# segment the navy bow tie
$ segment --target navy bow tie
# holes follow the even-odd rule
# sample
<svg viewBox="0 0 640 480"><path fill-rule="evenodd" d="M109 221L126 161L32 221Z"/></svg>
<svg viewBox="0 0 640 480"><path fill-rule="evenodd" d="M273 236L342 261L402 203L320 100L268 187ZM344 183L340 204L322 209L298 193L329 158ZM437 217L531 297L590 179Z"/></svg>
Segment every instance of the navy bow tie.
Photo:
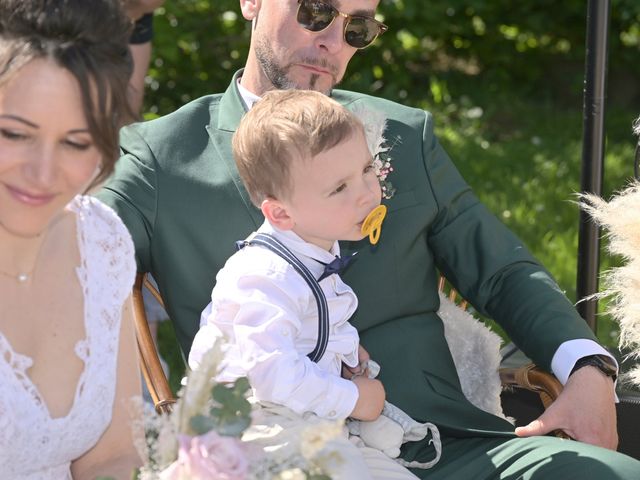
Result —
<svg viewBox="0 0 640 480"><path fill-rule="evenodd" d="M355 252L348 256L342 257L336 256L334 260L327 264L323 263L324 267L324 271L317 281L319 282L325 278L333 274L341 274L355 258L355 257L358 252Z"/></svg>

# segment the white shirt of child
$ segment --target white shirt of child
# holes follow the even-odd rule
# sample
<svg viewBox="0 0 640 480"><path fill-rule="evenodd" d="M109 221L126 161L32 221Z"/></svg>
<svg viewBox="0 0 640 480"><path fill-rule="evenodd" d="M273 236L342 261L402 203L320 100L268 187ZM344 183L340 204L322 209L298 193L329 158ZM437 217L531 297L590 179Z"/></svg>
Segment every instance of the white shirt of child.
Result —
<svg viewBox="0 0 640 480"><path fill-rule="evenodd" d="M317 364L307 357L317 343L319 317L315 298L309 286L288 262L266 248L259 246L248 246L235 253L218 273L211 302L202 313L199 331L195 337L189 356L189 363L192 368L197 367L203 354L221 337L227 337L228 348L218 381L232 381L242 376L247 376L257 399L283 405L298 413L312 412L323 418L344 419L352 412L358 398L358 391L354 383L340 377L343 362L352 367L357 366L359 338L357 331L348 321L357 307L357 296L335 273L319 282L328 303L330 328L327 350ZM331 262L340 253L337 241L329 252L306 242L293 232L277 230L266 221L257 232L271 234L291 250L317 279L322 274L325 264Z"/></svg>

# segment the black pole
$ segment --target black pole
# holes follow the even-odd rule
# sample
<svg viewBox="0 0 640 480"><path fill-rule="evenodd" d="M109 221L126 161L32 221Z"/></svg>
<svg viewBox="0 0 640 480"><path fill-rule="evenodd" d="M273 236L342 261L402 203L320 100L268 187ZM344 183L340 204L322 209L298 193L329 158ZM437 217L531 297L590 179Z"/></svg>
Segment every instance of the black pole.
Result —
<svg viewBox="0 0 640 480"><path fill-rule="evenodd" d="M601 195L605 145L604 129L605 103L610 0L588 0L584 97L583 110L583 143L581 191ZM577 298L580 300L598 291L599 255L599 229L589 218L585 212L580 212L577 276ZM597 301L590 300L578 303L578 311L595 333L596 330Z"/></svg>

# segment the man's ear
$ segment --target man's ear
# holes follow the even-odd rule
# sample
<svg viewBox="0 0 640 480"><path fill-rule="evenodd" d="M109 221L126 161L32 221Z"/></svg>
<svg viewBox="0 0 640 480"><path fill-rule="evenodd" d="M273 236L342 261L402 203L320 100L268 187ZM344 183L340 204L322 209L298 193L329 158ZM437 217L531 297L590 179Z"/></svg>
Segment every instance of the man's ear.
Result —
<svg viewBox="0 0 640 480"><path fill-rule="evenodd" d="M261 210L266 219L275 227L281 230L290 230L295 226L295 222L291 217L285 204L282 202L276 199L268 197L261 203Z"/></svg>
<svg viewBox="0 0 640 480"><path fill-rule="evenodd" d="M245 19L250 21L254 20L257 16L260 9L261 4L261 0L240 0L240 5L242 14Z"/></svg>

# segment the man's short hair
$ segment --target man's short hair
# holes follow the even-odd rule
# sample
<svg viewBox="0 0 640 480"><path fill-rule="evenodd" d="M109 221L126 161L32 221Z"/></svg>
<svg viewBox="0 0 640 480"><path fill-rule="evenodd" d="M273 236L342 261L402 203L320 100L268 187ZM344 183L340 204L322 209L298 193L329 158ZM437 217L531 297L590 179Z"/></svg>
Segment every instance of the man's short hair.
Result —
<svg viewBox="0 0 640 480"><path fill-rule="evenodd" d="M259 208L266 198L285 199L293 192L290 171L293 160L309 160L320 153L337 145L358 132L363 132L363 125L356 116L334 100L319 92L303 90L277 90L267 92L251 109L243 118L233 138L233 154L241 177L253 203Z"/></svg>

